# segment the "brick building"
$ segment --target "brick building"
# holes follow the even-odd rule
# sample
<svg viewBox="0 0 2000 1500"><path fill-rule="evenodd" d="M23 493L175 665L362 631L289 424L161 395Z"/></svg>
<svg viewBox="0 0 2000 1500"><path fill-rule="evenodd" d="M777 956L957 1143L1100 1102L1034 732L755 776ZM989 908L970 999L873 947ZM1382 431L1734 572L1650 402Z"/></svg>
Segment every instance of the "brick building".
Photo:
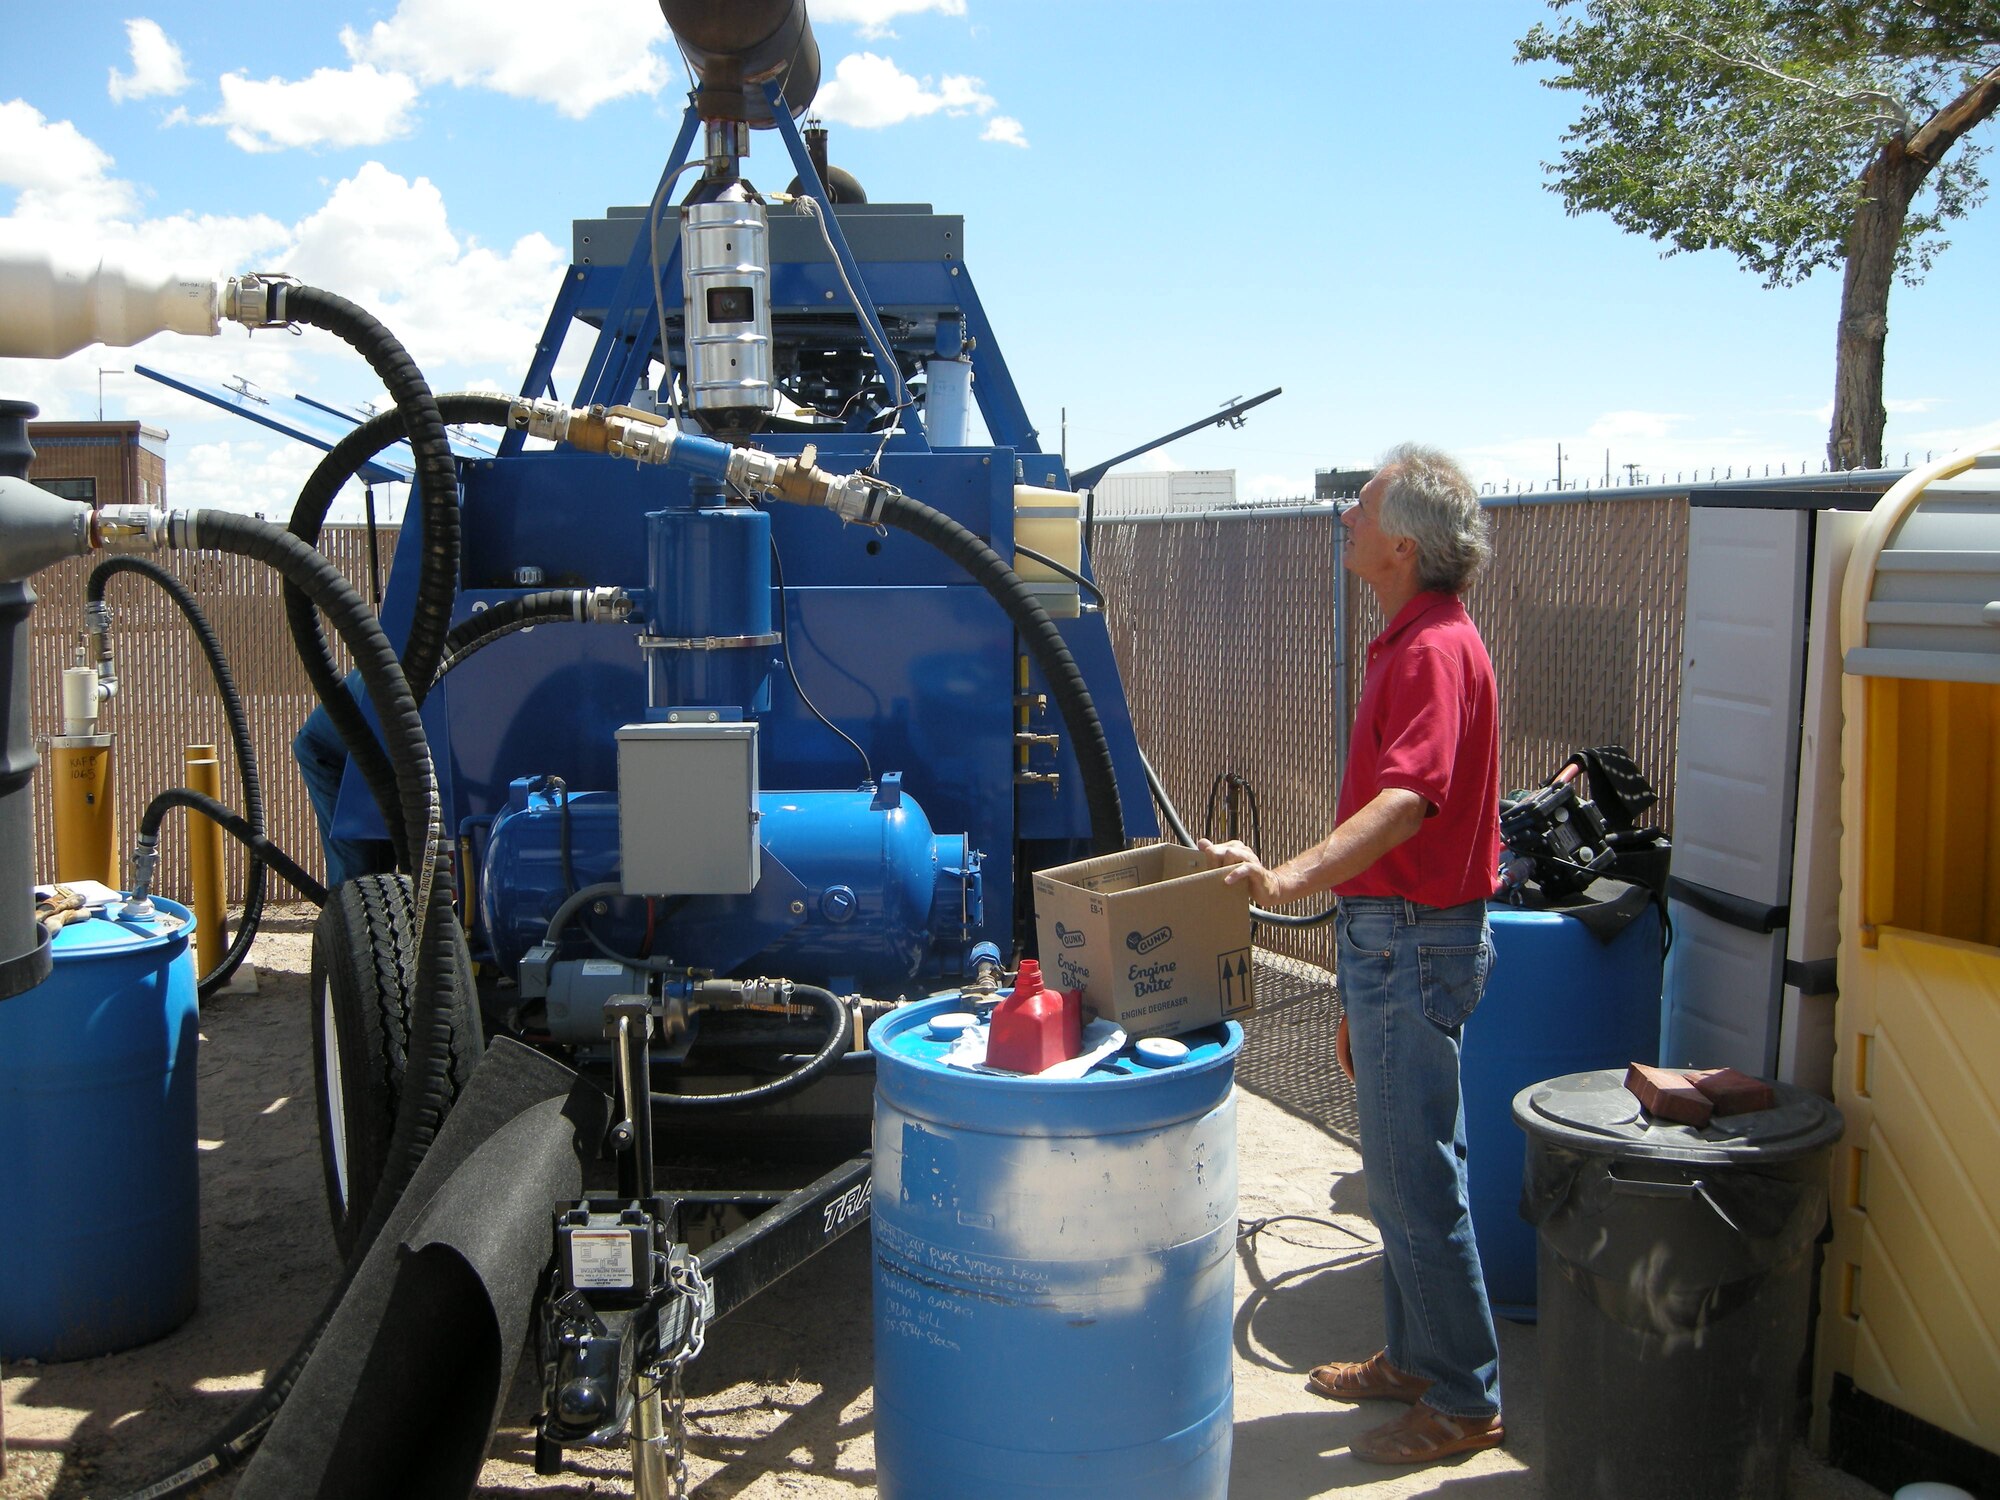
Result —
<svg viewBox="0 0 2000 1500"><path fill-rule="evenodd" d="M164 448L168 432L133 421L30 422L27 433L36 454L27 476L36 485L68 498L100 504L164 504Z"/></svg>

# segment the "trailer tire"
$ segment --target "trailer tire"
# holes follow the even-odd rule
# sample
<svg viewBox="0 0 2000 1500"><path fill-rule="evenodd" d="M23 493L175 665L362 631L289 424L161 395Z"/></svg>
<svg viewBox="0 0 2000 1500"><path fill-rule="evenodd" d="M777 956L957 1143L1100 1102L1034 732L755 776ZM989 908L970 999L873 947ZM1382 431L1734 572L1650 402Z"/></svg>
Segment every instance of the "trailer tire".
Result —
<svg viewBox="0 0 2000 1500"><path fill-rule="evenodd" d="M329 896L314 929L311 965L311 1025L322 1167L334 1237L343 1258L352 1254L386 1168L407 1065L409 1028L416 1009L416 947L421 921L409 875L365 875L339 885ZM455 991L450 1076L452 1098L462 1090L482 1050L478 1006L462 929L452 923L460 950Z"/></svg>

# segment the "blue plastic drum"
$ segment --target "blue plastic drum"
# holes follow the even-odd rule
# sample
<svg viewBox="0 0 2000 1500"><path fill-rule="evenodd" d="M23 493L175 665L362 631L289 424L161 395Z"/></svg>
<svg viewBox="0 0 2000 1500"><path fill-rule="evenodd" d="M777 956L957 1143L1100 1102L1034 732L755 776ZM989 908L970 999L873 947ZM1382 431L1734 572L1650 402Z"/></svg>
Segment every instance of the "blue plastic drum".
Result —
<svg viewBox="0 0 2000 1500"><path fill-rule="evenodd" d="M1091 1496L1095 1500L1219 1500L1227 1494L1233 1410L1232 1324L1237 1196L1233 1070L1243 1034L1234 1022L1185 1036L1186 1057L1150 1067L1127 1053L1074 1081L988 1075L942 1064L952 1038L931 1034L930 1018L965 1008L955 995L898 1011L871 1033L877 1060L873 1200L876 1460L882 1500L1015 1500L1024 1496Z"/></svg>
<svg viewBox="0 0 2000 1500"><path fill-rule="evenodd" d="M199 1219L196 1117L198 1019L191 913L157 897L154 921L94 918L58 929L53 942L53 972L40 986L0 1005L0 1200L8 1205L9 1227L0 1238L0 1358L68 1361L125 1349L172 1332L195 1310L198 1287Z"/></svg>
<svg viewBox="0 0 2000 1500"><path fill-rule="evenodd" d="M1497 1313L1519 1320L1534 1320L1537 1297L1537 1233L1518 1215L1527 1144L1512 1115L1512 1098L1524 1087L1556 1076L1657 1060L1662 979L1661 928L1657 908L1650 906L1606 944L1572 916L1496 905L1489 908L1496 960L1482 1003L1465 1029L1460 1067L1467 1132L1470 1206L1490 1302Z"/></svg>

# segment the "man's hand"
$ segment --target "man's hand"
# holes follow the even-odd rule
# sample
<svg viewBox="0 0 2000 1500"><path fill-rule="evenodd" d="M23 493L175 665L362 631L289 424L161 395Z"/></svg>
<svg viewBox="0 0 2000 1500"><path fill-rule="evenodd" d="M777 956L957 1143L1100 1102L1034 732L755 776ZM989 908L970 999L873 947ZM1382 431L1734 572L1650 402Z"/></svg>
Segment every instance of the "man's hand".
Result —
<svg viewBox="0 0 2000 1500"><path fill-rule="evenodd" d="M1355 1067L1352 1052L1351 1039L1348 1019L1344 1011L1338 1022L1336 1036L1336 1053L1338 1064L1350 1082L1356 1081Z"/></svg>
<svg viewBox="0 0 2000 1500"><path fill-rule="evenodd" d="M1206 839L1200 839L1197 848L1213 866L1229 866L1224 882L1231 884L1249 883L1253 902L1260 906L1269 907L1281 899L1280 886L1272 871L1260 861L1254 850L1240 840L1213 843Z"/></svg>

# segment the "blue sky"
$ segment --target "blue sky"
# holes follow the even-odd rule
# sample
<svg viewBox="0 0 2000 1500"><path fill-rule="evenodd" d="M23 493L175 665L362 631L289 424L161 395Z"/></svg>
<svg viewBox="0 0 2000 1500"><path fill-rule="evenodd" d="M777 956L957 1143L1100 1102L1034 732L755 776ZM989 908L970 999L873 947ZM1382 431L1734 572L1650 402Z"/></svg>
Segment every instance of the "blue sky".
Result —
<svg viewBox="0 0 2000 1500"><path fill-rule="evenodd" d="M1146 460L1146 467L1234 468L1244 498L1304 493L1315 468L1357 465L1410 436L1456 450L1482 482L1546 484L1562 444L1569 477L1635 463L1645 475L1820 461L1830 403L1837 278L1772 292L1722 254L1668 257L1600 217L1570 219L1542 182L1574 105L1512 62L1512 42L1547 11L1532 0L1264 1L1224 19L1188 0L820 0L810 5L827 75L817 108L832 128L832 155L880 201L922 201L966 216L967 259L1033 419L1080 467L1274 384L1286 391L1237 431L1208 430ZM212 270L287 269L369 306L404 339L437 388L516 387L568 255L570 220L647 199L680 119L686 80L653 0L413 0L294 6L82 3L11 7L0 69L0 237L98 247ZM1892 294L1888 376L1890 462L2000 434L2000 204L1963 223L1925 285ZM38 401L48 417L95 415L100 368L152 363L343 403L373 398L372 377L331 339L229 331L214 341L160 337L135 350L90 349L57 364L0 360L0 394ZM239 505L282 516L312 460L307 451L130 374L104 376L104 414L167 427L171 502ZM746 172L768 190L792 175L777 138L759 132Z"/></svg>

